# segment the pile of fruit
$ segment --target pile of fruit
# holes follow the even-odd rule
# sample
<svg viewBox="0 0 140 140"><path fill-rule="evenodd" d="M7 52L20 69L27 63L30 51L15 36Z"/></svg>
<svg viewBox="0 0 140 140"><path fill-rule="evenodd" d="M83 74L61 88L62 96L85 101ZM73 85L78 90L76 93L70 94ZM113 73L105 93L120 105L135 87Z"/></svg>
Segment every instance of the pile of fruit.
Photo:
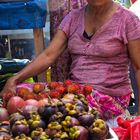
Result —
<svg viewBox="0 0 140 140"><path fill-rule="evenodd" d="M96 110L89 108L86 96L92 93L92 87L89 85L85 85L81 87L80 85L69 80L63 82L65 83L53 82L48 83L50 84L42 83L35 83L29 86L21 85L17 87L17 93L8 93L4 94L3 99L3 107L0 108L0 137L3 137L4 140L103 140L107 138L109 134L109 129L107 125L103 119L101 114Z"/></svg>

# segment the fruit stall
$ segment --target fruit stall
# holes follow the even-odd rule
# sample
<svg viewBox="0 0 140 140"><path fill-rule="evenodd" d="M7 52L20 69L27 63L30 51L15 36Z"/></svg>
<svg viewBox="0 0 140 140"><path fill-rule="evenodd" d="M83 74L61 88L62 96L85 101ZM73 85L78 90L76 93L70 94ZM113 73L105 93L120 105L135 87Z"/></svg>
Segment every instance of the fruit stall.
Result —
<svg viewBox="0 0 140 140"><path fill-rule="evenodd" d="M0 101L0 140L140 140L140 118L139 116L130 120L125 120L120 117L117 119L118 127L116 128L110 128L105 119L103 115L97 108L90 106L88 98L90 96L94 93L94 90L90 84L81 85L70 80L66 80L63 82L24 82L17 85L15 93L10 92L4 93ZM43 15L43 19L37 19L39 24L34 23L34 25L26 24L29 21L22 21L20 18L18 21L19 14L15 19L18 24L10 24L10 26L2 27L3 24L0 25L0 28L6 29L33 28L34 32L35 42L35 47L37 55L39 54L44 47L43 40L43 28L45 22L45 18ZM35 17L31 15L37 10L29 9L30 1L32 4L38 0L22 0L22 8L28 10L30 14L30 20ZM2 4L0 1L0 8L6 8L5 1L7 0L2 0ZM5 17L0 15L0 20L4 21ZM1 78L8 78L13 75L8 75L5 77L0 77ZM41 14L47 14L44 9ZM38 48L40 41L41 43L41 49ZM7 21L12 20L10 16ZM14 0L10 0L14 4ZM41 5L38 2L37 6ZM16 27L13 25L19 25ZM20 3L15 3L18 5ZM2 9L3 11L6 9Z"/></svg>
<svg viewBox="0 0 140 140"><path fill-rule="evenodd" d="M0 112L0 139L9 140L118 140L117 136L112 129L108 127L107 123L104 121L103 117L99 111L95 108L89 107L87 98L86 97L90 95L93 91L92 87L89 85L80 86L78 83L74 83L68 79L63 82L55 82L43 83L39 82L31 83L25 82L18 85L16 89L16 93L7 92L3 96L3 101L1 105Z"/></svg>

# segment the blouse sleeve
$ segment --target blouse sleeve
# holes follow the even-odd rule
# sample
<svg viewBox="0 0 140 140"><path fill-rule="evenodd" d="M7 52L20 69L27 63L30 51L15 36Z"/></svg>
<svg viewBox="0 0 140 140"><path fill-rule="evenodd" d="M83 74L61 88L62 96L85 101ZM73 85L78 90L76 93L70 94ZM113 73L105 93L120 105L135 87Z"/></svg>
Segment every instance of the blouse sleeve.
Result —
<svg viewBox="0 0 140 140"><path fill-rule="evenodd" d="M126 31L126 43L128 43L128 41L134 40L140 38L140 22L139 18L135 15L134 15L130 18L129 19L126 24L126 29L125 27Z"/></svg>
<svg viewBox="0 0 140 140"><path fill-rule="evenodd" d="M71 12L67 15L66 15L60 24L58 28L59 29L63 31L66 35L68 38L70 34L70 28L72 21L72 13Z"/></svg>

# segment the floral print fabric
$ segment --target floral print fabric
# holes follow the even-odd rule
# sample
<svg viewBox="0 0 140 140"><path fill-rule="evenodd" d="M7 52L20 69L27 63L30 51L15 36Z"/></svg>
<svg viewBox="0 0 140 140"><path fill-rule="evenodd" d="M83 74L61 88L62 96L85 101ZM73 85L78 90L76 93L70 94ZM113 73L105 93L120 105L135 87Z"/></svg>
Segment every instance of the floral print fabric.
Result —
<svg viewBox="0 0 140 140"><path fill-rule="evenodd" d="M130 96L132 94L128 94L124 96L118 96L120 97L114 96L112 96L112 97L96 90L95 90L92 97L92 95L90 95L87 97L89 105L91 108L95 108L100 111L103 116L106 120L111 119L120 115L124 113L124 112L127 108L129 104Z"/></svg>

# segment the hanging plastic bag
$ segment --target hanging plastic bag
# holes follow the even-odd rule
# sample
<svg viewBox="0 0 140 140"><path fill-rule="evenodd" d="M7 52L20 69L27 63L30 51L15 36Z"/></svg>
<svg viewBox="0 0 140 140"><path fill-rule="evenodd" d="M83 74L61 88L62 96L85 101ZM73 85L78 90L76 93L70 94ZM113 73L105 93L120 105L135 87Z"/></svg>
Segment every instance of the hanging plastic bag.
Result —
<svg viewBox="0 0 140 140"><path fill-rule="evenodd" d="M140 140L140 116L137 117L131 120L124 120L124 119L119 117L117 121L119 126L120 127L116 128L113 129L119 138L119 140Z"/></svg>

